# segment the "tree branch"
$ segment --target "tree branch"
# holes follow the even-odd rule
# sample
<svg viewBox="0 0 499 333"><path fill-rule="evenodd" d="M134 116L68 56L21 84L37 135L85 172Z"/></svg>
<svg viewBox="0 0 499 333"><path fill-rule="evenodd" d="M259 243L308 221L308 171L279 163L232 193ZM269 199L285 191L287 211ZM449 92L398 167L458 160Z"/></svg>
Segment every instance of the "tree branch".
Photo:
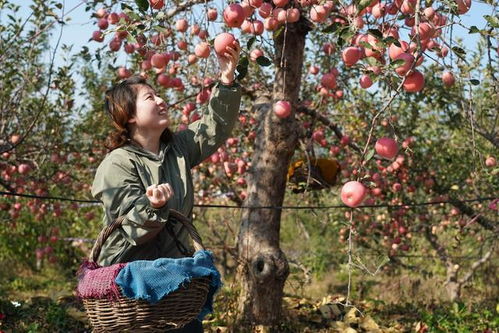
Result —
<svg viewBox="0 0 499 333"><path fill-rule="evenodd" d="M495 242L491 247L488 252L483 255L483 257L473 263L470 268L468 272L458 281L459 287L468 282L478 268L483 264L489 260L495 248Z"/></svg>
<svg viewBox="0 0 499 333"><path fill-rule="evenodd" d="M476 121L475 122L474 121L475 125L474 131L495 146L496 148L499 147L499 137L492 132L489 133L482 130L476 127L478 125Z"/></svg>
<svg viewBox="0 0 499 333"><path fill-rule="evenodd" d="M331 129L335 134L339 140L341 140L343 136L343 135L339 127L328 119L328 118L322 115L316 111L303 106L299 106L301 107L298 107L297 112L303 113L315 118ZM355 143L351 142L349 144L350 147L359 152L361 152L361 148L356 145Z"/></svg>
<svg viewBox="0 0 499 333"><path fill-rule="evenodd" d="M1 179L0 180L0 185L2 186L10 192L15 192L15 189Z"/></svg>
<svg viewBox="0 0 499 333"><path fill-rule="evenodd" d="M482 215L478 215L473 209L464 203L454 198L449 198L449 202L463 213L470 217L475 218L478 223L483 227L488 230L494 231L497 232L497 221L492 221L488 219Z"/></svg>
<svg viewBox="0 0 499 333"><path fill-rule="evenodd" d="M203 3L206 1L204 0L193 0L189 1L186 1L181 3L175 8L171 9L167 11L166 16L168 18L170 18L174 16L178 13L187 9L197 4Z"/></svg>
<svg viewBox="0 0 499 333"><path fill-rule="evenodd" d="M438 240L437 236L432 233L431 230L430 226L426 225L425 227L424 225L424 233L425 237L428 241L432 247L432 248L436 250L438 256L441 260L441 261L445 263L446 266L450 265L454 265L450 258L444 246L441 245L438 241Z"/></svg>

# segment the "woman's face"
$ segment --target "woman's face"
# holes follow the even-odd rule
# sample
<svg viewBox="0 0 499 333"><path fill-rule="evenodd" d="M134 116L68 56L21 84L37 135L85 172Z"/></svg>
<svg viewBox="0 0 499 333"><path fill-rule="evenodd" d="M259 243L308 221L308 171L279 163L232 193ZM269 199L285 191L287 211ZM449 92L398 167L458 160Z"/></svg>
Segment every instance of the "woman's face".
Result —
<svg viewBox="0 0 499 333"><path fill-rule="evenodd" d="M169 126L169 120L167 107L163 99L156 95L156 92L150 87L146 85L139 85L137 89L136 113L128 122L134 126L139 130L160 130L161 132Z"/></svg>

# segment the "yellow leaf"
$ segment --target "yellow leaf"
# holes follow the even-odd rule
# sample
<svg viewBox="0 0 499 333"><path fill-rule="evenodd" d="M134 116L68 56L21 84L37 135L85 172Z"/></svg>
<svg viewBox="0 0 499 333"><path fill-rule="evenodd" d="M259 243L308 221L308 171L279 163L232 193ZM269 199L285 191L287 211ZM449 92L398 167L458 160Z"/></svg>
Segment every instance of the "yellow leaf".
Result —
<svg viewBox="0 0 499 333"><path fill-rule="evenodd" d="M377 323L368 315L359 319L359 326L363 329L368 332L376 333L380 333L382 332L379 327Z"/></svg>
<svg viewBox="0 0 499 333"><path fill-rule="evenodd" d="M347 313L346 313L344 318L344 322L349 323L357 323L358 321L358 319L356 314L357 310L355 308L351 307L352 308L348 309Z"/></svg>

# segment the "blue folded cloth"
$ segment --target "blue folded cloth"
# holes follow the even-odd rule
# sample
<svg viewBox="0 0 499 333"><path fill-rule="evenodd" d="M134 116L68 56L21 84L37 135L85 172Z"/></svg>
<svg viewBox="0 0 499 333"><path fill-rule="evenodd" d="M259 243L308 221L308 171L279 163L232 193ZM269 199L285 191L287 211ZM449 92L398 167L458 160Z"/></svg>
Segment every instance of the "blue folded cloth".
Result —
<svg viewBox="0 0 499 333"><path fill-rule="evenodd" d="M170 293L176 290L182 285L191 281L192 278L203 277L211 277L210 287L206 302L203 307L197 319L202 321L205 315L213 311L213 296L222 284L220 274L213 263L213 257L211 251L204 250L195 252L193 257L180 258L176 259L170 258L162 258L154 260L139 260L130 262L120 271L115 280L116 284L121 287L123 294L129 298L146 300L151 303L156 303Z"/></svg>

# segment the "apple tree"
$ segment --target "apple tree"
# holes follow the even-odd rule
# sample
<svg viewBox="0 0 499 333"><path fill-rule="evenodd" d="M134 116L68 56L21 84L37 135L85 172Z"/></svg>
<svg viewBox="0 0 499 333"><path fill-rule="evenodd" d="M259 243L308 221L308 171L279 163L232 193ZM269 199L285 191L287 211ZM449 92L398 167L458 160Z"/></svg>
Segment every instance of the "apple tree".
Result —
<svg viewBox="0 0 499 333"><path fill-rule="evenodd" d="M449 269L455 267L442 251L431 224L432 216L442 218L448 214L432 212L431 208L414 210L402 204L408 201L451 201L462 218L473 218L488 231L496 231L490 211L477 211L459 199L469 187L479 197L493 194L493 186L479 178L497 175L492 148L497 147L496 116L487 96L497 96L497 83L493 69L497 62L497 17L486 15L487 28L468 27L467 33L480 34L482 42L475 51L478 60L471 60L463 44L453 36L453 31L462 25L461 18L472 6L471 0L459 0L432 2L416 0L334 2L311 0L253 0L221 4L204 1L166 2L162 0L137 0L133 2L90 1L87 8L95 16L96 29L91 38L97 45L92 52L97 63L109 58L118 79L140 74L154 82L166 97L179 130L202 115L201 106L207 102L216 73L211 47L222 32L231 32L245 49L238 68L238 79L243 87L244 97L238 129L225 145L198 168L199 179L211 178L199 186L199 202L208 202L218 190L231 191L233 201L244 207L237 239L238 272L242 289L240 300L241 320L246 323L273 325L279 323L283 287L289 272L287 259L280 247L280 222L288 178L288 168L294 156L310 162L321 156L338 158L342 170L337 181L346 184L332 202L342 201L352 208L364 203L394 205L376 221L354 209L348 214L350 235L355 231L359 242L379 240L391 257L410 248L412 235L423 231ZM453 194L454 182L467 180ZM456 159L470 164L455 167ZM457 135L465 148L460 153ZM421 223L409 224L417 215ZM484 96L483 102L477 102L477 95ZM443 140L450 145L441 150ZM449 178L440 172L451 172Z"/></svg>
<svg viewBox="0 0 499 333"><path fill-rule="evenodd" d="M73 221L73 206L65 202L43 200L48 195L72 198L79 182L77 175L70 170L79 164L78 151L70 135L75 114L75 85L73 64L70 60L71 46L59 44L51 48L51 37L58 41L65 27L57 22L67 20L63 15L61 2L55 1L32 1L25 5L28 14L24 15L21 6L11 1L0 1L0 56L2 67L0 74L0 105L1 109L0 124L0 187L2 192L15 193L29 197L6 195L0 196L0 259L5 262L26 263L39 267L44 262L56 263L70 247L60 239L68 235ZM55 64L55 57L61 58L59 65Z"/></svg>

